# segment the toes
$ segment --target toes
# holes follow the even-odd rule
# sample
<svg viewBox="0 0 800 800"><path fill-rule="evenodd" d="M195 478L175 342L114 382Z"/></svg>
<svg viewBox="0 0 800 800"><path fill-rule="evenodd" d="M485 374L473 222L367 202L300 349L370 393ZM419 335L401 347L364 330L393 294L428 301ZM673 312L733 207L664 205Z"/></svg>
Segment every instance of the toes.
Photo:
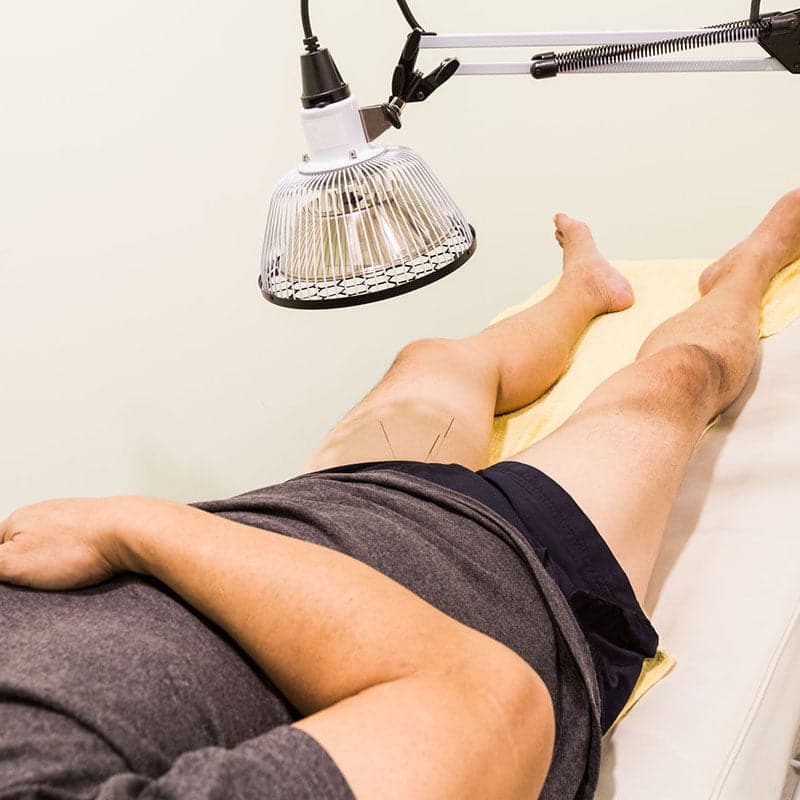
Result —
<svg viewBox="0 0 800 800"><path fill-rule="evenodd" d="M785 195L785 199L795 205L800 205L800 187L792 190Z"/></svg>
<svg viewBox="0 0 800 800"><path fill-rule="evenodd" d="M560 212L554 216L553 221L557 228L565 232L567 232L580 226L586 227L585 224L575 219L564 213Z"/></svg>
<svg viewBox="0 0 800 800"><path fill-rule="evenodd" d="M588 245L593 245L594 241L590 230L587 224L581 221L574 219L563 213L559 213L554 216L554 223L556 227L556 238L563 247L570 246L570 247Z"/></svg>
<svg viewBox="0 0 800 800"><path fill-rule="evenodd" d="M556 228L556 233L562 235L562 236L566 234L570 226L571 218L562 213L558 213L553 216L553 221Z"/></svg>

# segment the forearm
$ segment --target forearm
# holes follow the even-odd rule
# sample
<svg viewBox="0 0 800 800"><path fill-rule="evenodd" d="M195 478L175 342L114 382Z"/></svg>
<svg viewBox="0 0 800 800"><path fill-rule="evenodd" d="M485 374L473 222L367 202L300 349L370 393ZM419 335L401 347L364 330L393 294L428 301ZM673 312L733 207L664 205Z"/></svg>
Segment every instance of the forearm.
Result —
<svg viewBox="0 0 800 800"><path fill-rule="evenodd" d="M355 559L333 550L271 532L242 525L188 506L139 498L123 499L116 534L116 556L122 568L155 576L230 634L302 713L309 714L376 684L398 679L451 656L483 645L482 635L458 624L397 583Z"/></svg>

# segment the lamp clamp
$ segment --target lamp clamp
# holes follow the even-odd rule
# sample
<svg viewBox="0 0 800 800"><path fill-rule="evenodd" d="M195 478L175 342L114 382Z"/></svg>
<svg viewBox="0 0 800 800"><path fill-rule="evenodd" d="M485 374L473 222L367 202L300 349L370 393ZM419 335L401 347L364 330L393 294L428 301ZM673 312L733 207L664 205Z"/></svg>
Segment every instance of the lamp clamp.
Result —
<svg viewBox="0 0 800 800"><path fill-rule="evenodd" d="M392 82L392 96L389 100L400 99L405 103L422 102L457 71L459 64L458 60L453 58L447 58L435 69L427 75L415 69L417 59L419 54L421 38L425 33L417 27L408 36L398 63L393 73Z"/></svg>
<svg viewBox="0 0 800 800"><path fill-rule="evenodd" d="M362 108L361 115L368 141L372 141L391 127L398 129L402 126L401 114L405 104L423 102L437 89L458 71L461 62L456 58L446 58L436 68L426 75L415 68L423 35L436 35L426 32L419 28L414 28L408 36L392 76L391 95L386 103Z"/></svg>

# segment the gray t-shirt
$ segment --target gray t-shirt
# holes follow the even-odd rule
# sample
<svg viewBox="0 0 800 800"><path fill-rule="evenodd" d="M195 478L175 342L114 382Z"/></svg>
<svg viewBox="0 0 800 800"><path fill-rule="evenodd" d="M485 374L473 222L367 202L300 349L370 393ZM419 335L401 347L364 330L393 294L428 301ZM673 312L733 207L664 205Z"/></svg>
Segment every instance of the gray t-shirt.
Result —
<svg viewBox="0 0 800 800"><path fill-rule="evenodd" d="M257 755L267 732L298 719L294 709L228 636L155 580L126 574L99 586L73 592L38 592L0 584L0 800L6 788L26 781L100 798L136 797L151 783L154 797L168 781L171 797L199 800L197 785L205 786L203 798L264 798L268 777ZM355 474L311 474L225 500L194 504L202 509L250 525L337 549L375 567L454 618L510 646L539 672L553 696L557 725L553 761L541 797L545 800L587 800L594 795L599 767L600 729L598 692L588 646L562 594L518 531L506 521L474 499L414 476L379 470ZM236 774L236 793L226 780ZM123 788L136 785L136 795Z"/></svg>

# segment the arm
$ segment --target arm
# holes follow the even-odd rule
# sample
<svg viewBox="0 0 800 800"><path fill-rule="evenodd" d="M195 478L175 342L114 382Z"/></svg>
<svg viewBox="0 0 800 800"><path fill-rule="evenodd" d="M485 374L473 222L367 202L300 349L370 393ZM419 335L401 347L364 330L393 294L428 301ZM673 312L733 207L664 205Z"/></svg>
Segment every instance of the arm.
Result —
<svg viewBox="0 0 800 800"><path fill-rule="evenodd" d="M56 501L20 510L0 526L0 579L39 588L66 589L99 581L118 571L130 570L156 576L232 635L305 716L289 728L306 734L325 749L359 798L533 797L545 779L554 747L555 721L549 690L539 676L521 657L498 642L457 622L374 569L333 550L239 524L187 506L141 498L122 498L110 500ZM272 751L275 731L229 751L207 748L181 757L167 774L154 782L138 776L116 776L121 783L95 800L114 797L221 798L260 796L268 780L260 766ZM256 795L221 790L195 795L185 781L212 788L231 771L242 781L256 780ZM304 759L295 766L289 782L302 790L301 776L315 772ZM323 789L312 796L339 797Z"/></svg>
<svg viewBox="0 0 800 800"><path fill-rule="evenodd" d="M51 501L20 509L0 526L0 580L45 589L68 589L99 582L119 571L131 571L154 576L229 633L301 712L308 715L375 685L410 675L422 666L439 662L447 652L466 656L487 637L457 623L397 583L351 557L320 546L234 522L188 506L150 498L126 497L97 500Z"/></svg>

